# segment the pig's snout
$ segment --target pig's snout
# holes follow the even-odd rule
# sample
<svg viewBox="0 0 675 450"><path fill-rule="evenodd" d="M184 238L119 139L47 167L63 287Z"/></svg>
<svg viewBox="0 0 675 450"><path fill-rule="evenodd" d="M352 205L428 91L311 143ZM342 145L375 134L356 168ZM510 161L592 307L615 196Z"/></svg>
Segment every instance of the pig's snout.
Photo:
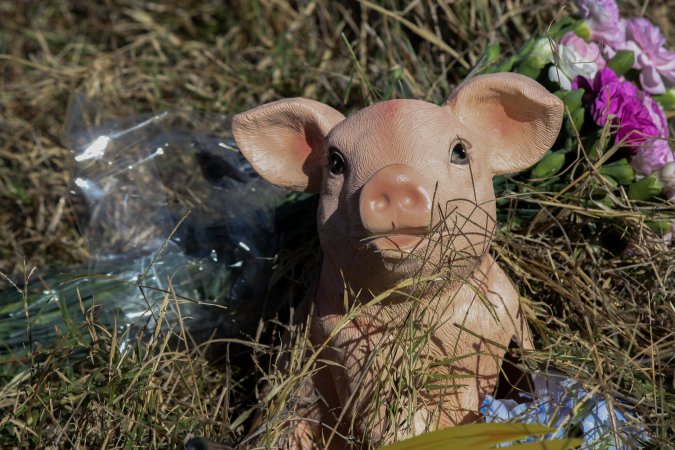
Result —
<svg viewBox="0 0 675 450"><path fill-rule="evenodd" d="M388 233L395 232L419 234L428 230L432 204L432 190L428 188L426 178L411 167L399 164L395 164L383 168L374 174L363 187L360 197L360 215L363 226L371 233Z"/></svg>

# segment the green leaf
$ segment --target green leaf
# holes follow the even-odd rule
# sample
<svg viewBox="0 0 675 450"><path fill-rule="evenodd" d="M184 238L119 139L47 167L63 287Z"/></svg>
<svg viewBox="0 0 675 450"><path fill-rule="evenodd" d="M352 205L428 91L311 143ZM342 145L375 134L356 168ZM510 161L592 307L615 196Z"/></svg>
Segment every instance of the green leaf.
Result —
<svg viewBox="0 0 675 450"><path fill-rule="evenodd" d="M507 424L485 423L464 425L431 432L383 447L382 450L452 450L456 449L479 450L492 450L496 444L552 433L555 429L535 424L521 424L517 423ZM554 440L512 445L509 449L520 450L526 450L538 448L550 450L556 450L571 449L583 443L582 439L569 439L565 440Z"/></svg>
<svg viewBox="0 0 675 450"><path fill-rule="evenodd" d="M652 97L661 105L663 109L668 111L675 110L675 88L671 88L670 90L663 94Z"/></svg>
<svg viewBox="0 0 675 450"><path fill-rule="evenodd" d="M575 28L574 29L575 34L583 39L587 42L590 42L591 38L590 34L590 30L585 22L586 21L579 21Z"/></svg>
<svg viewBox="0 0 675 450"><path fill-rule="evenodd" d="M498 58L500 54L500 47L499 42L495 41L487 46L486 51L486 57L485 64L488 65L494 63Z"/></svg>
<svg viewBox="0 0 675 450"><path fill-rule="evenodd" d="M537 179L546 178L557 174L563 167L565 160L565 154L559 150L555 152L547 152L540 162L531 170L531 177Z"/></svg>
<svg viewBox="0 0 675 450"><path fill-rule="evenodd" d="M515 56L519 59L522 60L529 56L535 45L536 41L533 36L531 37L523 44L518 52Z"/></svg>
<svg viewBox="0 0 675 450"><path fill-rule="evenodd" d="M570 113L574 113L576 111L581 107L582 101L583 96L585 92L584 89L580 89L568 91L564 90L559 90L553 93L562 100Z"/></svg>
<svg viewBox="0 0 675 450"><path fill-rule="evenodd" d="M650 222L646 222L650 229L657 233L662 234L668 233L671 229L671 222L666 220L662 221L658 221Z"/></svg>
<svg viewBox="0 0 675 450"><path fill-rule="evenodd" d="M508 72L512 71L513 66L517 60L516 56L512 56L512 57L506 60L505 62L498 66L497 71L498 72Z"/></svg>
<svg viewBox="0 0 675 450"><path fill-rule="evenodd" d="M628 194L631 199L638 200L647 200L660 193L663 187L655 175L651 175L640 180L630 185Z"/></svg>
<svg viewBox="0 0 675 450"><path fill-rule="evenodd" d="M570 16L568 16L553 24L550 28L547 33L553 40L557 41L565 34L570 31L576 31L580 23L582 24L584 23L577 20Z"/></svg>
<svg viewBox="0 0 675 450"><path fill-rule="evenodd" d="M399 65L391 71L390 80L389 86L386 91L382 98L384 100L393 99L393 93L396 92L398 86L401 79L403 75L403 70Z"/></svg>
<svg viewBox="0 0 675 450"><path fill-rule="evenodd" d="M458 384L430 384L425 386L426 389L430 391L436 391L440 390L449 391L458 391L461 389L466 389L467 384Z"/></svg>
<svg viewBox="0 0 675 450"><path fill-rule="evenodd" d="M568 450L577 448L583 444L583 439L571 438L567 439L545 441L516 444L508 447L511 450Z"/></svg>
<svg viewBox="0 0 675 450"><path fill-rule="evenodd" d="M634 54L631 50L619 50L615 55L608 63L608 65L616 74L618 76L624 75L627 72L632 68L635 59Z"/></svg>
<svg viewBox="0 0 675 450"><path fill-rule="evenodd" d="M541 70L541 66L539 64L537 59L532 57L528 57L518 65L515 71L520 74L528 77L534 79L538 77Z"/></svg>
<svg viewBox="0 0 675 450"><path fill-rule="evenodd" d="M599 170L600 174L611 177L620 184L626 186L631 184L635 178L635 172L628 162L626 158L621 159L621 160L611 163L603 165Z"/></svg>
<svg viewBox="0 0 675 450"><path fill-rule="evenodd" d="M575 136L580 133L580 131L584 123L585 113L585 108L580 108L571 113L566 122L566 129L567 133L571 136Z"/></svg>

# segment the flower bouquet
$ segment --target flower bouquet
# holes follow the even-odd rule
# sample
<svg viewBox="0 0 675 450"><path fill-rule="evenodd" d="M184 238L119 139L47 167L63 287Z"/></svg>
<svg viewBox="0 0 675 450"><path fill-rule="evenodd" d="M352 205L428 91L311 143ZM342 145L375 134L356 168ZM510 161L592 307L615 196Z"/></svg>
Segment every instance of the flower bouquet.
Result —
<svg viewBox="0 0 675 450"><path fill-rule="evenodd" d="M578 16L563 18L550 27L546 37L532 39L510 58L501 61L496 44L488 48L482 73L514 71L536 79L564 101L566 110L564 125L556 144L535 167L525 173L495 178L495 189L498 193L498 214L505 229L533 231L554 208L571 210L567 220L558 222L559 232L569 243L566 228L581 216L585 218L584 232L599 235L612 228L604 248L597 253L621 258L639 251L639 243L648 240L668 253L675 243L675 148L669 138L668 119L675 109L675 52L668 50L661 30L646 18L621 18L615 0L577 0ZM618 401L609 400L573 379L558 375L535 375L536 393L516 400L487 397L481 410L487 422L518 422L546 424L559 430L550 437L582 436L589 448L628 448L648 440L646 427L638 426L630 408ZM642 296L660 299L659 294L644 292ZM593 377L591 367L578 372Z"/></svg>
<svg viewBox="0 0 675 450"><path fill-rule="evenodd" d="M675 203L675 160L669 134L666 111L675 111L675 52L667 50L665 39L659 28L645 18L621 18L615 0L576 0L580 18L567 17L550 27L548 36L529 41L518 54L499 64L495 63L497 50L488 51L486 73L500 71L514 71L537 79L565 102L566 119L556 146L533 169L516 179L499 178L496 183L497 190L518 192L539 191L567 192L572 185L584 185L584 207L619 210L639 210L652 230L668 243L672 243L675 226L673 207ZM519 208L517 215L507 222L516 228L532 219L538 208Z"/></svg>

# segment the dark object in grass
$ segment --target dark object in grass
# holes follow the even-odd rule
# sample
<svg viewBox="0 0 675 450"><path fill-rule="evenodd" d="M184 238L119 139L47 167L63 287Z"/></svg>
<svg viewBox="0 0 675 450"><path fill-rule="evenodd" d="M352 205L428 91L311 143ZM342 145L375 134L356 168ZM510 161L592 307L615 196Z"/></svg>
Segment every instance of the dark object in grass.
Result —
<svg viewBox="0 0 675 450"><path fill-rule="evenodd" d="M115 327L128 345L138 334L157 325L180 335L179 322L188 333L176 341L188 340L197 344L211 338L227 339L229 358L248 354L250 346L233 341L256 341L260 320L275 316L300 280L307 262L316 259L315 204L313 196L293 194L263 181L237 151L231 138L228 117L194 113L171 112L131 117L89 127L97 110L78 97L73 102L67 133L75 155L73 200L84 204L81 228L92 256L89 265L55 273L38 273L40 282L29 282L25 292L21 283L1 294L0 331L1 353L7 350L34 349L36 344L44 346L56 337L55 328L66 330L66 312L79 312L81 298L83 311L90 309L100 325ZM209 346L211 356L220 357L226 353L216 345Z"/></svg>
<svg viewBox="0 0 675 450"><path fill-rule="evenodd" d="M226 444L221 444L210 441L202 437L193 437L188 440L185 444L185 450L234 450L234 447Z"/></svg>

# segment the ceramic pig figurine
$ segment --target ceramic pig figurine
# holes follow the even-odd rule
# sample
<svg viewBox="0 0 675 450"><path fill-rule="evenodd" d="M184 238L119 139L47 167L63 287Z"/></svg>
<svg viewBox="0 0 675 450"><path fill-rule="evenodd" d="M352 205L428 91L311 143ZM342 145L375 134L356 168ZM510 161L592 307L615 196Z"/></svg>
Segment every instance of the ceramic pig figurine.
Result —
<svg viewBox="0 0 675 450"><path fill-rule="evenodd" d="M234 117L233 133L241 151L263 178L287 189L319 193L318 230L324 258L311 309L310 340L316 347L328 342L319 357L326 362L303 389L308 400L290 429L288 448L313 448L378 445L410 435L476 420L482 399L494 389L506 347L513 338L525 349L533 345L515 288L488 251L495 226L496 209L492 175L518 172L536 163L556 140L563 116L563 103L533 80L515 73L476 76L459 86L443 107L417 100L391 100L372 105L347 118L329 106L305 98L288 99L266 104ZM359 314L344 323L342 319L356 306Z"/></svg>

